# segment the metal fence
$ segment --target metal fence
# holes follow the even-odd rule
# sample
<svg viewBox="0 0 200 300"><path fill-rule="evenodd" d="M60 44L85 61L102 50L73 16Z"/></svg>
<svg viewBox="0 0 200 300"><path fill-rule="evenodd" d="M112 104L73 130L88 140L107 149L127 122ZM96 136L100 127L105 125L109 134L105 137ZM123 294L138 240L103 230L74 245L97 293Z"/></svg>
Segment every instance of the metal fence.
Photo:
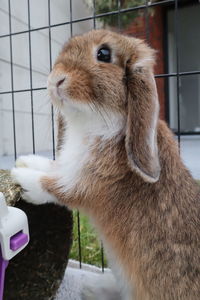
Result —
<svg viewBox="0 0 200 300"><path fill-rule="evenodd" d="M9 49L7 49L9 57L10 77L6 79L10 81L10 89L6 90L1 87L0 96L11 95L12 127L13 149L13 158L16 159L18 155L17 142L16 113L16 94L28 93L29 97L31 121L31 128L32 152L36 154L37 150L35 142L36 136L35 127L34 94L37 91L46 90L46 86L35 87L33 83L32 37L35 32L40 32L47 29L48 34L49 54L48 52L49 62L49 72L52 68L53 63L52 50L52 30L56 27L58 29L64 26L69 26L70 30L70 36L74 35L74 27L77 23L82 24L87 21L91 22L93 28L98 28L106 26L110 26L116 30L127 33L127 29L131 25L124 25L126 22L126 18L135 20L139 16L144 22L144 28L145 36L143 36L150 45L154 37L150 27L150 23L152 19L153 11L158 7L162 8L163 44L165 56L161 58L164 66L164 72L155 74L156 80L163 80L163 85L164 101L162 105L166 108L163 115L170 124L170 90L171 80L173 80L175 105L176 109L175 128L173 128L178 137L179 145L183 135L200 135L200 123L194 126L195 130L182 130L181 121L181 79L183 78L200 75L199 65L197 63L196 68L184 70L180 69L180 52L184 50L180 48L180 39L182 35L180 31L181 26L180 19L180 12L182 8L188 9L192 4L199 8L198 1L170 0L156 1L140 0L125 1L127 0L106 1L94 0L89 2L91 15L78 18L74 18L74 8L72 0L68 0L69 19L65 22L56 22L52 21L52 0L47 0L46 7L47 8L48 22L45 26L31 26L31 0L27 0L27 28L24 30L15 31L13 27L12 0L6 0L8 9L9 32L0 35L0 45L5 39L9 39ZM28 35L29 65L28 63L29 81L29 88L17 89L15 85L14 71L15 63L13 58L16 50L12 40L17 36L24 35ZM168 12L172 11L173 23L173 33L174 60L173 71L170 70L168 62L170 58L168 54L169 50L168 21L169 23ZM55 158L55 137L54 114L53 108L51 106L51 122L52 157ZM80 268L82 261L82 255L80 221L79 213L77 213L78 225L78 245ZM200 106L199 93L196 93L196 104L199 110ZM104 268L103 248L101 249L102 265L102 271ZM137 34L135 28L133 35ZM101 7L107 2L107 6Z"/></svg>

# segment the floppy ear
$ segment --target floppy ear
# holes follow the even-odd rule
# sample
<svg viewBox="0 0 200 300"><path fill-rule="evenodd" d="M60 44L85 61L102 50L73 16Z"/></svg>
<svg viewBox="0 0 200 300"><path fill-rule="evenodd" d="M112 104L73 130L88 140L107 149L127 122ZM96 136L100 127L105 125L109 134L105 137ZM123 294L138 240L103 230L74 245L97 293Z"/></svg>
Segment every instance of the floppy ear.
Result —
<svg viewBox="0 0 200 300"><path fill-rule="evenodd" d="M148 67L149 61L152 57L137 62L133 64L130 59L127 65L127 75L128 111L125 144L129 165L133 171L137 172L144 180L144 181L154 183L159 179L160 171L160 167L158 155L157 140L157 128L159 109L159 105L156 86L152 69L152 65Z"/></svg>

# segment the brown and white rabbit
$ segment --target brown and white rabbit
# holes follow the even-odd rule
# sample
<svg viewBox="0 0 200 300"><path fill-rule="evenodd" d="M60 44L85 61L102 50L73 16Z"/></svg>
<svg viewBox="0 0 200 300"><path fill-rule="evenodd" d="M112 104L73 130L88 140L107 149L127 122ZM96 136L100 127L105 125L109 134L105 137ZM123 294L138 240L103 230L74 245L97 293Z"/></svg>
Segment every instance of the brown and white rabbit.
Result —
<svg viewBox="0 0 200 300"><path fill-rule="evenodd" d="M91 218L104 243L109 262L117 279L117 285L122 285L122 299L153 300L200 300L200 189L180 159L178 148L172 133L163 121L158 120L159 108L157 93L153 74L154 52L143 41L104 30L97 30L73 38L65 44L56 61L48 80L48 90L53 103L60 113L59 144L60 151L56 163L38 156L23 156L18 159L12 173L14 180L24 188L23 198L35 204L50 202L64 204L71 208L78 208ZM104 295L99 299L107 299Z"/></svg>

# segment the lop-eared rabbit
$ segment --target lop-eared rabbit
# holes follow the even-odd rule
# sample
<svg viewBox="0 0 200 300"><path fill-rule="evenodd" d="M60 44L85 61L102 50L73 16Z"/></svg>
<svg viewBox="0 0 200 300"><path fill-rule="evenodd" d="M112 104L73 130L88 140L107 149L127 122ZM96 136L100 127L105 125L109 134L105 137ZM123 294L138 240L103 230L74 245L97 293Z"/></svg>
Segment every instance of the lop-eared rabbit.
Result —
<svg viewBox="0 0 200 300"><path fill-rule="evenodd" d="M72 209L77 208L89 216L103 241L109 262L116 279L116 290L109 290L114 283L102 278L102 283L90 284L85 289L83 299L170 300L200 300L200 189L180 159L178 147L173 135L163 120L159 120L159 106L156 86L153 74L154 58L154 51L141 40L105 30L94 30L83 35L72 38L64 46L48 78L48 92L55 107L59 111L58 126L58 155L56 161L33 155L19 157L12 172L13 179L23 187L25 200L35 204L43 204L49 202L65 205ZM96 284L98 291L92 290Z"/></svg>

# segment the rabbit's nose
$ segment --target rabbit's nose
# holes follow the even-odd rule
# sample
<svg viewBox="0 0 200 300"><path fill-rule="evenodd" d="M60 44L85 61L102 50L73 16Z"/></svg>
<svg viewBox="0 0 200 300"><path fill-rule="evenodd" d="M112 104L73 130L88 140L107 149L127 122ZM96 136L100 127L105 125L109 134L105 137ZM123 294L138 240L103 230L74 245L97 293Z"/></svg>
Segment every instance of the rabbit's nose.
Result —
<svg viewBox="0 0 200 300"><path fill-rule="evenodd" d="M64 82L66 78L65 76L64 78L60 79L56 82L56 87L59 88Z"/></svg>
<svg viewBox="0 0 200 300"><path fill-rule="evenodd" d="M56 74L56 73L52 71L49 75L48 78L47 83L48 87L60 88L64 82L66 85L67 79L67 74Z"/></svg>

